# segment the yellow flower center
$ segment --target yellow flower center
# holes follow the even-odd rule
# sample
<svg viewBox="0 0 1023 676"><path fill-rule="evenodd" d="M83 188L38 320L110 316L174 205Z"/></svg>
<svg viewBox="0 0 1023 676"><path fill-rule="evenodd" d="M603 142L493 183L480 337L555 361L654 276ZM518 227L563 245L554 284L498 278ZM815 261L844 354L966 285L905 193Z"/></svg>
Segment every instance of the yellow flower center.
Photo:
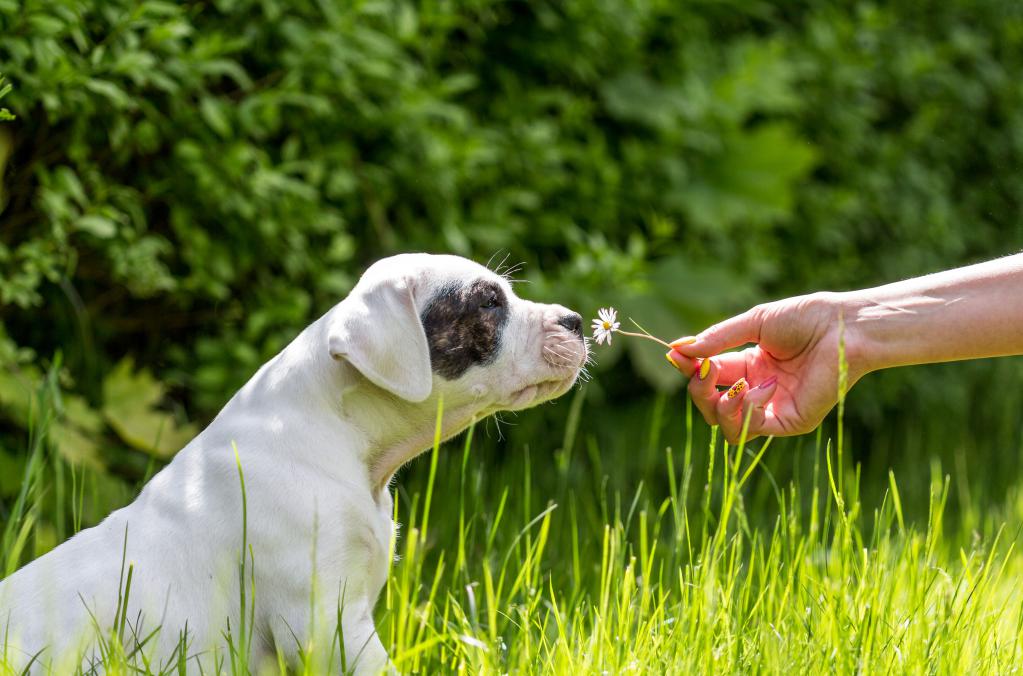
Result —
<svg viewBox="0 0 1023 676"><path fill-rule="evenodd" d="M604 321L603 324L603 329L606 330L610 330L611 326L610 322L606 321Z"/></svg>

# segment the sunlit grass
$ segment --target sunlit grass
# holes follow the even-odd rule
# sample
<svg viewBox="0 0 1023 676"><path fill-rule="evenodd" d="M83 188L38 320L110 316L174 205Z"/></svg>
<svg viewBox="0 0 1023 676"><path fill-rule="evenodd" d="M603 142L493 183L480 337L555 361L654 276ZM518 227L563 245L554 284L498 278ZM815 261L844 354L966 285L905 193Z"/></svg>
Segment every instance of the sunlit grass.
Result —
<svg viewBox="0 0 1023 676"><path fill-rule="evenodd" d="M578 517L579 500L602 500L596 495L539 496L531 488L533 472L548 470L523 464L524 475L513 478L499 495L466 494L467 440L460 465L456 527L450 539L418 529L417 494L407 508L403 555L381 604L380 630L399 669L410 672L675 673L744 671L885 672L968 672L1009 670L1020 656L1021 598L1019 584L1023 561L1014 549L1018 529L999 530L994 538L960 549L944 538L944 520L949 481L934 467L928 521L920 526L905 524L894 475L880 509L863 515L853 482L844 479L838 450L820 446L814 485L779 488L773 500L753 506L745 504L742 487L755 473L767 443L751 448L730 447L715 439L703 468L691 464L692 448L683 449L680 477L675 471L676 455L667 449L664 465L672 480L668 496L614 496L615 503L596 510L611 517L599 523ZM772 527L752 526L752 511L774 515ZM554 525L554 508L569 512ZM512 533L513 539L495 538L495 532ZM1012 501L1017 510L1022 498L1015 492ZM707 481L694 488L696 476Z"/></svg>
<svg viewBox="0 0 1023 676"><path fill-rule="evenodd" d="M859 472L844 456L843 444L817 435L812 476L777 485L762 463L781 446L762 440L734 447L711 435L711 443L694 448L692 409L685 408L687 436L670 446L655 435L656 414L650 440L662 449L661 494L641 483L628 493L606 489L601 476L590 476L598 448L577 431L584 416L581 395L575 395L557 454L541 456L525 447L493 468L473 458L475 430L444 446L437 445L417 463L426 463L396 490L395 515L404 526L394 545L398 557L377 607L377 629L397 669L404 673L696 673L746 671L829 673L968 673L1012 671L1021 658L1023 560L1016 549L1023 509L1023 491L1013 489L1001 510L952 514L946 508L950 482L936 462L922 470L931 476L927 518L914 522L906 516L895 477L868 489L880 496L878 509L863 510ZM49 462L43 423L31 441L23 493L3 528L3 562L16 562L38 526L39 502L55 495L41 484L38 467ZM155 662L133 646L123 625L98 629L103 638L100 663L106 673L198 672L198 663L181 658ZM238 586L242 625L223 629L232 646L215 670L242 674L250 670L251 613L261 591L252 587L251 567L260 563L239 553ZM313 673L311 655L287 668L283 658L268 670ZM74 525L79 522L80 490L64 493ZM46 420L46 401L40 401L40 415Z"/></svg>

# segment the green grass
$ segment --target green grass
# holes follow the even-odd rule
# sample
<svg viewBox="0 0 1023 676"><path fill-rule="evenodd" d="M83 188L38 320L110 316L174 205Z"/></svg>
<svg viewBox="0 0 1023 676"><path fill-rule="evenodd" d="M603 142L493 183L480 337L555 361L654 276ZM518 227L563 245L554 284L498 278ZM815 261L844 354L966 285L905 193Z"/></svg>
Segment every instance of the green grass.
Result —
<svg viewBox="0 0 1023 676"><path fill-rule="evenodd" d="M482 427L425 454L399 484L394 512L403 525L390 578L377 606L377 628L397 668L404 673L648 673L765 672L970 673L1011 671L1023 656L1023 560L1016 548L1023 516L1023 487L1013 488L997 508L947 507L951 481L935 460L924 471L930 486L926 517L914 519L902 501L894 473L885 485L870 485L871 510L861 503L861 477L841 442L830 444L822 433L810 439L811 471L779 486L765 462L775 453L789 452L785 442L760 440L733 448L711 434L709 443L695 443L702 424L685 404L655 410L646 441L664 460L650 479L622 492L607 481L612 458L602 461L595 440L580 431L586 409L577 393L556 441L542 440L543 455L524 445L486 463L474 457ZM42 422L31 442L23 492L3 529L3 561L19 561L39 524L40 504L60 494L67 501L72 523L79 523L82 480L68 490L44 486L39 468L55 462L46 450L46 402L41 400ZM157 672L139 652L116 644L124 639L124 626L104 629L107 673ZM251 632L243 625L224 629L234 648L221 665L223 673L245 673ZM677 440L659 439L660 417L678 414L686 417L685 436ZM242 613L258 594L240 557L238 580ZM178 660L167 668L176 673L193 672L191 665ZM58 476L77 476L66 467Z"/></svg>

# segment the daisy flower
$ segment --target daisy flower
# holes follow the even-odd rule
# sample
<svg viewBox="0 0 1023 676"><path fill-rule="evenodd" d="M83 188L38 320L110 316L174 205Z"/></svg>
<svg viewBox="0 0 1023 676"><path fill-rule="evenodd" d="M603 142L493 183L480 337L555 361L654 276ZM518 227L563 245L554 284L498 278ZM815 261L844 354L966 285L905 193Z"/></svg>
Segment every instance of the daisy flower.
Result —
<svg viewBox="0 0 1023 676"><path fill-rule="evenodd" d="M610 346L613 333L619 330L620 324L617 320L617 312L613 307L603 308L598 311L598 318L592 319L592 325L593 335L599 345L606 341Z"/></svg>
<svg viewBox="0 0 1023 676"><path fill-rule="evenodd" d="M671 345L664 341L651 335L634 321L630 319L639 329L641 333L627 331L620 329L620 324L617 320L617 312L613 307L601 308L598 312L598 317L592 320L592 328L593 336L598 344L611 344L612 334L617 333L624 335L649 339L671 349Z"/></svg>

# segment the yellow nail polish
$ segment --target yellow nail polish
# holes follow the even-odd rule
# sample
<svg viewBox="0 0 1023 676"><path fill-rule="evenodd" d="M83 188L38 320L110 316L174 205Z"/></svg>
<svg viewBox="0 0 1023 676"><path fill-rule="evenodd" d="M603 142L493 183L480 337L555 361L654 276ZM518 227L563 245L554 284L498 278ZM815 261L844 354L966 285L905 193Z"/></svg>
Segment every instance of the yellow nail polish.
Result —
<svg viewBox="0 0 1023 676"><path fill-rule="evenodd" d="M685 337L672 342L669 344L673 347L676 347L693 344L697 341L697 337Z"/></svg>
<svg viewBox="0 0 1023 676"><path fill-rule="evenodd" d="M747 387L747 383L744 378L742 378L731 386L727 392L728 399L732 399L741 394Z"/></svg>
<svg viewBox="0 0 1023 676"><path fill-rule="evenodd" d="M705 358L707 359L702 360L699 372L700 379L702 380L706 379L711 367L711 362L709 358Z"/></svg>
<svg viewBox="0 0 1023 676"><path fill-rule="evenodd" d="M665 357L669 364L670 364L675 368L681 372L681 370L677 363L671 358L670 353L669 351L669 353L665 353Z"/></svg>

